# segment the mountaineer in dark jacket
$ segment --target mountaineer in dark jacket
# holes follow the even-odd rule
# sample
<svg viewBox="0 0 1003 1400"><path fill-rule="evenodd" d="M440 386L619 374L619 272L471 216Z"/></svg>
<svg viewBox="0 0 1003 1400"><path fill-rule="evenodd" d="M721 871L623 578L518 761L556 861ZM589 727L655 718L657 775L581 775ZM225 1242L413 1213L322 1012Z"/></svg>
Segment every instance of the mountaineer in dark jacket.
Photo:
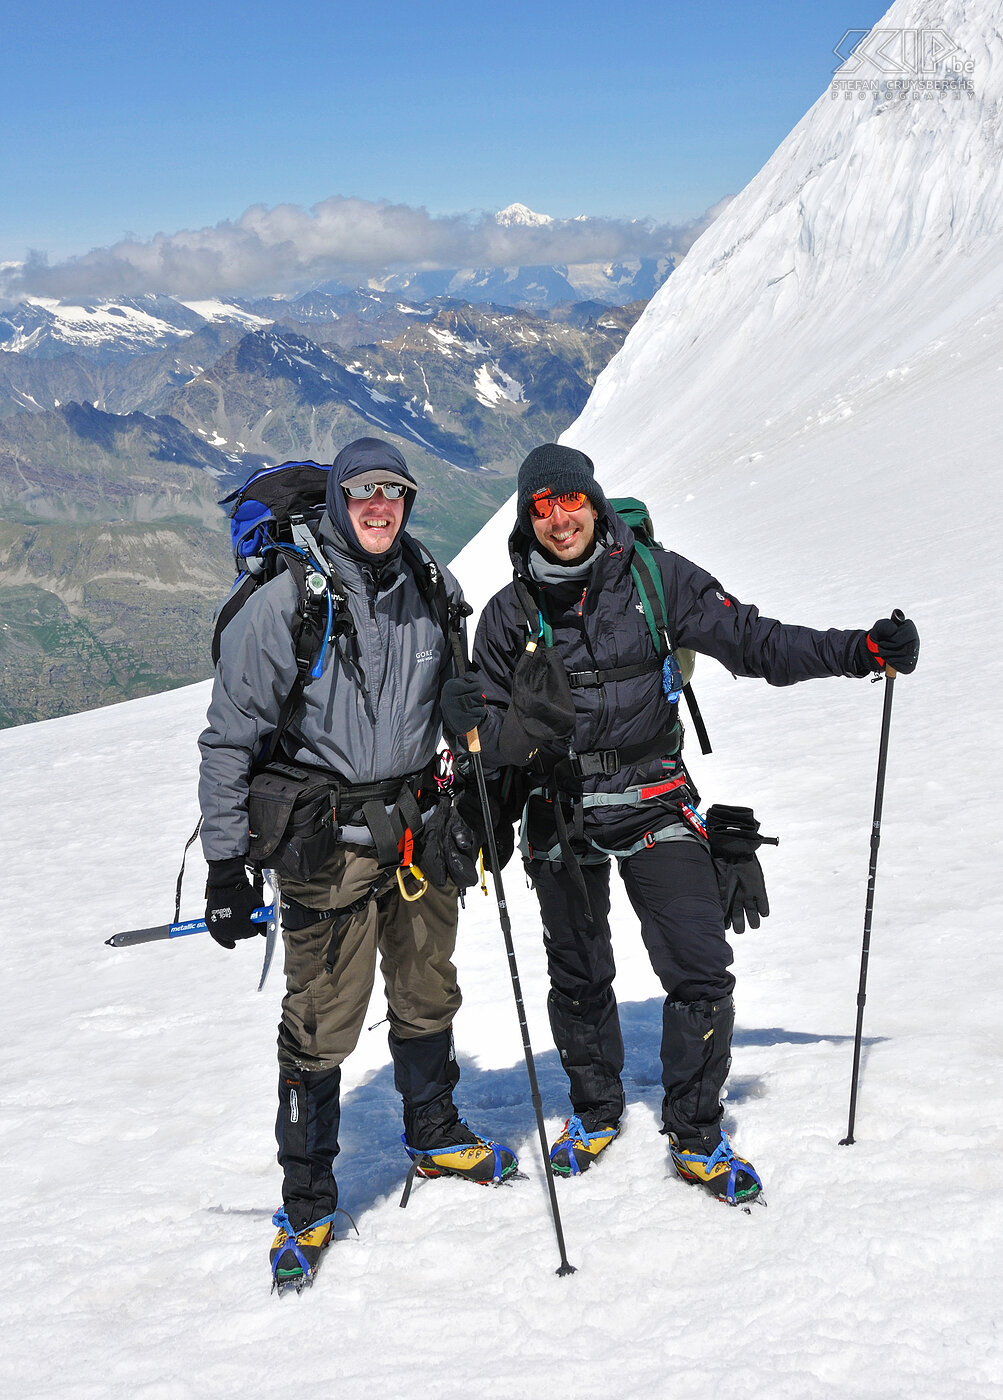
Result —
<svg viewBox="0 0 1003 1400"><path fill-rule="evenodd" d="M380 439L361 439L342 449L331 468L319 542L347 598L351 635L329 649L321 675L309 681L281 739L281 760L331 784L326 818L337 803L335 847L300 881L282 880L282 918L287 986L279 1029L279 1107L276 1131L284 1177L278 1235L272 1247L273 1276L280 1282L311 1274L331 1234L338 1193L331 1166L338 1151L340 1065L357 1044L374 982L378 954L386 990L395 1081L404 1103L405 1146L420 1174L496 1181L516 1170L514 1154L475 1135L459 1118L452 1095L459 1077L450 1028L461 1001L452 959L457 923L457 888L448 878L416 899L400 879L400 841L420 840L438 791L432 772L441 725L440 687L455 668L450 642L402 550L401 539L418 488L399 451ZM292 575L285 571L258 589L223 629L207 727L200 739L202 838L209 869L206 920L214 939L226 948L261 931L249 918L259 899L248 878L248 791L256 757L273 730L298 672L292 629L299 598ZM456 580L445 576L452 604L462 602Z"/></svg>
<svg viewBox="0 0 1003 1400"><path fill-rule="evenodd" d="M705 827L681 757L677 674L658 659L631 569L635 535L610 507L584 452L548 443L530 452L518 475L518 519L509 543L516 577L488 602L476 631L473 674L446 682L442 706L448 727L479 731L485 766L497 776L520 766L529 789L522 827L522 852L541 907L551 985L549 1009L554 1038L569 1080L573 1115L551 1150L552 1169L561 1176L581 1173L616 1138L625 1104L621 1079L624 1051L612 985L615 971L608 918L610 858L616 858L651 961L665 991L661 1045L664 1128L677 1174L734 1204L758 1194L762 1183L750 1163L736 1155L721 1127L721 1093L729 1069L734 1010L728 924L739 932L769 912L757 859L758 827L748 809L712 808ZM733 597L711 575L675 553L655 548L671 645L712 656L736 675L758 676L777 686L824 676L865 676L888 664L905 673L915 669L919 643L914 624L883 619L867 633L783 625ZM548 738L547 705L554 713Z"/></svg>

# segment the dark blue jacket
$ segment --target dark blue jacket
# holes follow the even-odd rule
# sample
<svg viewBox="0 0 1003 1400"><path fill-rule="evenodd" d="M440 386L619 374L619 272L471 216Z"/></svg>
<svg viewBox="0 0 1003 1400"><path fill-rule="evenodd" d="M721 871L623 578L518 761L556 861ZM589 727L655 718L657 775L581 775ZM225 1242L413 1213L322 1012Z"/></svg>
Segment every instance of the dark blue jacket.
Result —
<svg viewBox="0 0 1003 1400"><path fill-rule="evenodd" d="M610 510L599 517L595 531L605 545L586 579L542 586L529 577L528 554L534 543L517 527L508 541L514 569L543 599L555 642L568 671L609 670L651 662L650 670L637 677L573 689L575 724L572 747L576 754L655 743L670 719L654 646L630 571L634 547L634 533ZM668 627L673 644L714 658L737 676L754 676L778 687L825 676L858 676L868 673L856 660L864 630L816 630L762 617L755 606L741 603L707 572L671 550L653 549L664 586ZM490 714L479 730L486 767L499 769L498 736L510 700L512 675L527 636L514 585L510 583L487 603L477 629L472 659L483 681ZM622 835L651 827L651 813L619 807L594 807L586 813L586 828L604 845L616 845ZM581 791L619 792L662 773L658 759L624 768L614 775L581 779ZM561 756L558 750L541 756L550 766ZM666 810L665 821L678 819L678 810Z"/></svg>

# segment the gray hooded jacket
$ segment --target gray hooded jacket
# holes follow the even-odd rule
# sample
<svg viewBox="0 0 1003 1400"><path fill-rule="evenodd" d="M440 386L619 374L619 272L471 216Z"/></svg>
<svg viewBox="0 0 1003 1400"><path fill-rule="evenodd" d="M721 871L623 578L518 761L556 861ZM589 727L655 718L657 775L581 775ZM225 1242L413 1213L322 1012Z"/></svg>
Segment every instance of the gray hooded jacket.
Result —
<svg viewBox="0 0 1003 1400"><path fill-rule="evenodd" d="M332 468L326 515L320 533L323 550L345 588L356 637L342 637L328 650L321 676L307 681L301 702L283 734L282 748L291 761L327 769L352 784L377 782L419 771L433 759L440 730L439 697L442 681L454 672L450 644L401 551L400 536L386 555L369 555L357 544L339 483L374 465L393 465L393 471L412 479L402 457L388 444L364 438L340 453ZM198 741L202 756L199 785L203 848L207 860L229 859L248 852L247 790L254 758L273 729L297 674L292 629L298 601L293 577L284 572L255 592L223 631L206 728ZM451 604L462 600L460 589L452 575L442 570ZM345 830L344 839L366 842L366 831ZM408 491L404 524L414 498Z"/></svg>

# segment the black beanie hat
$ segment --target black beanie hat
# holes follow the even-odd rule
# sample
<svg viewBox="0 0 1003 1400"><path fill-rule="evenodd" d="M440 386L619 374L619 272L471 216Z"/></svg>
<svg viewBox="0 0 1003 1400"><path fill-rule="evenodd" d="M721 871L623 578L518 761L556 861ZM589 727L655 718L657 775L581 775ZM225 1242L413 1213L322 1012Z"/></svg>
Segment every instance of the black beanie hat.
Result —
<svg viewBox="0 0 1003 1400"><path fill-rule="evenodd" d="M607 505L605 496L595 479L593 463L587 455L577 449L553 443L547 443L533 449L523 461L518 474L517 491L517 524L528 536L533 534L529 511L530 502L536 494L547 488L554 496L573 491L584 492L602 516Z"/></svg>

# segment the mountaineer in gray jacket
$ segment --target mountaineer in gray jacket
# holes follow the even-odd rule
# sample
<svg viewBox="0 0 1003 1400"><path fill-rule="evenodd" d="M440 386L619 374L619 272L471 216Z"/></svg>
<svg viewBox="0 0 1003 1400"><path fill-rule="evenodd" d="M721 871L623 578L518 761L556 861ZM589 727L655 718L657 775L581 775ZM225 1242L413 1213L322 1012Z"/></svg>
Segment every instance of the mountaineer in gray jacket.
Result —
<svg viewBox="0 0 1003 1400"><path fill-rule="evenodd" d="M311 1276L331 1232L338 1194L331 1166L338 1150L340 1065L356 1046L372 990L378 952L386 990L395 1083L404 1101L404 1146L422 1176L458 1175L483 1183L501 1179L516 1170L515 1154L476 1135L460 1120L451 1096L459 1078L450 1029L461 1000L452 959L457 923L457 888L449 879L415 899L399 873L437 800L433 771L441 725L439 700L442 683L455 669L449 640L400 543L418 488L401 454L390 444L366 437L344 447L331 468L319 543L345 595L352 626L340 628L319 676L309 680L281 736L279 759L329 782L337 824L333 849L300 880L282 880L282 920L287 986L279 1029L279 1107L276 1132L284 1178L278 1235L272 1246L273 1277L280 1283ZM259 588L225 626L201 750L200 793L203 847L209 866L206 918L211 934L224 948L261 931L249 918L259 900L245 869L249 849L248 792L254 762L271 735L298 673L292 627L299 601L295 581L287 571ZM462 601L457 583L447 574L446 589L453 605Z"/></svg>

